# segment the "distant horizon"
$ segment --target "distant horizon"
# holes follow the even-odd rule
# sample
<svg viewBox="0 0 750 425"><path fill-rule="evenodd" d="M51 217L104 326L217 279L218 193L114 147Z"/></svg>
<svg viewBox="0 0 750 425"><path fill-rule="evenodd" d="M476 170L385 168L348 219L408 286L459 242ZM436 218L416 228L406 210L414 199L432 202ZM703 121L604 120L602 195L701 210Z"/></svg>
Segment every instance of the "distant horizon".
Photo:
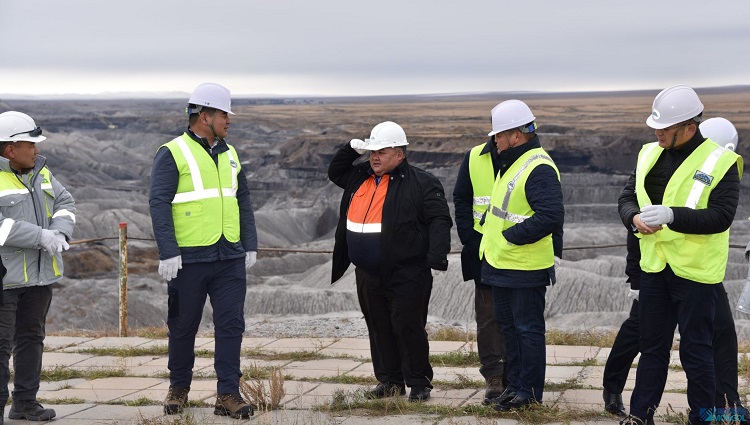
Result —
<svg viewBox="0 0 750 425"><path fill-rule="evenodd" d="M326 99L349 98L386 98L409 97L436 97L500 95L544 95L626 93L636 93L657 92L666 87L656 88L622 89L608 90L569 90L501 90L450 92L442 92L371 94L282 94L266 93L248 94L244 93L232 94L232 99ZM41 94L34 94L0 93L0 102L7 100L21 101L48 100L175 100L187 99L191 92L168 91L164 92L152 91L108 91L95 94L85 93ZM708 91L712 92L750 89L750 83L718 86L692 87L697 91Z"/></svg>

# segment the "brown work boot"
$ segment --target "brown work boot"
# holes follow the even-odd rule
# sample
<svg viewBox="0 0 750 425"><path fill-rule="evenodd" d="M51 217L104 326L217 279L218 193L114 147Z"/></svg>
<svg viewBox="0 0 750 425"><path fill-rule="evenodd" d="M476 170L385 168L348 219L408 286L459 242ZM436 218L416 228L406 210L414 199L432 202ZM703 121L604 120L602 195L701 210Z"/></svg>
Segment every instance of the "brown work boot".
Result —
<svg viewBox="0 0 750 425"><path fill-rule="evenodd" d="M188 395L190 388L175 388L170 386L169 390L163 405L165 414L169 415L182 413L183 410L188 401Z"/></svg>
<svg viewBox="0 0 750 425"><path fill-rule="evenodd" d="M244 418L248 418L254 414L252 405L244 401L244 400L239 393L233 393L229 394L219 394L216 401L214 415L229 416L235 419Z"/></svg>
<svg viewBox="0 0 750 425"><path fill-rule="evenodd" d="M505 390L505 386L503 383L503 375L496 375L490 377L486 379L486 388L484 396L485 402L489 400L500 396Z"/></svg>

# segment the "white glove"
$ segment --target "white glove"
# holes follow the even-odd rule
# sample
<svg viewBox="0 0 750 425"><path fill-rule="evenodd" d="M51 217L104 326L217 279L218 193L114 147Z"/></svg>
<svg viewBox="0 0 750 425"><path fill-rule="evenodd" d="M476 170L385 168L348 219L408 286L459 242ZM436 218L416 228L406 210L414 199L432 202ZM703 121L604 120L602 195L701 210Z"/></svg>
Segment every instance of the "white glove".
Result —
<svg viewBox="0 0 750 425"><path fill-rule="evenodd" d="M256 264L257 258L257 252L255 251L247 251L246 254L245 263L245 267L246 271L249 271L252 266Z"/></svg>
<svg viewBox="0 0 750 425"><path fill-rule="evenodd" d="M637 290L629 289L629 292L627 296L630 299L632 299L636 301L639 301L639 290Z"/></svg>
<svg viewBox="0 0 750 425"><path fill-rule="evenodd" d="M58 248L59 244L55 231L47 229L41 229L40 248L46 250L50 256L54 256L58 252Z"/></svg>
<svg viewBox="0 0 750 425"><path fill-rule="evenodd" d="M673 211L668 207L661 205L648 205L641 209L640 217L644 224L650 227L655 227L661 225L672 223L674 216Z"/></svg>
<svg viewBox="0 0 750 425"><path fill-rule="evenodd" d="M746 261L750 261L750 244L749 242L745 250L745 257Z"/></svg>
<svg viewBox="0 0 750 425"><path fill-rule="evenodd" d="M367 143L362 140L358 139L353 139L350 141L350 145L358 154L362 155L366 153L367 151L368 150L364 148L367 146Z"/></svg>
<svg viewBox="0 0 750 425"><path fill-rule="evenodd" d="M181 255L164 260L160 260L158 270L159 275L169 281L175 278L178 274L178 270L182 268L182 262Z"/></svg>
<svg viewBox="0 0 750 425"><path fill-rule="evenodd" d="M433 277L436 277L441 275L446 274L446 272L445 270L441 270L431 269L431 273Z"/></svg>
<svg viewBox="0 0 750 425"><path fill-rule="evenodd" d="M556 267L560 267L561 262L561 258L556 256L554 256L554 266Z"/></svg>
<svg viewBox="0 0 750 425"><path fill-rule="evenodd" d="M56 230L54 231L56 232L55 236L59 245L58 244L57 251L59 253L65 251L69 249L69 244L66 239L65 235L61 234Z"/></svg>

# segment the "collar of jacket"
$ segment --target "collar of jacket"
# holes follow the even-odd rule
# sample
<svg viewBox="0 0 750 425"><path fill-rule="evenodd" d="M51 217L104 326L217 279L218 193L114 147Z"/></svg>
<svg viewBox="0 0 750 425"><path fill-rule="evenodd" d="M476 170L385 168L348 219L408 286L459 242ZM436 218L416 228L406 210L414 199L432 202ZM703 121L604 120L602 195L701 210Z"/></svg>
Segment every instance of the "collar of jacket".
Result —
<svg viewBox="0 0 750 425"><path fill-rule="evenodd" d="M694 150L706 140L698 130L694 136L688 141L684 144L680 146L673 149L667 149L666 151L673 157L685 158L689 156Z"/></svg>
<svg viewBox="0 0 750 425"><path fill-rule="evenodd" d="M212 152L216 154L225 152L229 149L226 143L223 139L218 139L217 145L210 149L210 144L207 138L203 138L195 134L188 126L187 133L193 140L201 145L206 151L210 153Z"/></svg>
<svg viewBox="0 0 750 425"><path fill-rule="evenodd" d="M494 136L489 136L489 139L480 153L480 156L489 153L494 157L498 156L497 155L497 147L494 140Z"/></svg>
<svg viewBox="0 0 750 425"><path fill-rule="evenodd" d="M512 164L521 156L529 150L541 147L540 140L536 134L533 138L526 143L508 149L500 153L499 157L502 163L508 165ZM503 169L507 169L509 167L503 167Z"/></svg>

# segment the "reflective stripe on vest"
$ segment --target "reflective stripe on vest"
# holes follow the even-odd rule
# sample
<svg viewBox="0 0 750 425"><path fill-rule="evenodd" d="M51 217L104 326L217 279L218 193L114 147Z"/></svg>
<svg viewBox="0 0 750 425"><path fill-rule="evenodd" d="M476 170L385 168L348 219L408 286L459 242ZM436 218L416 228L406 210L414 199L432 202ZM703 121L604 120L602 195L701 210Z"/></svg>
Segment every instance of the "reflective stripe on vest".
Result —
<svg viewBox="0 0 750 425"><path fill-rule="evenodd" d="M677 276L700 283L713 284L723 282L728 256L729 230L714 234L687 234L674 231L666 225L659 231L649 235L635 234L640 238L641 256L640 266L645 272L654 273L662 271L668 263ZM710 194L729 169L736 163L741 171L741 157L709 140L698 146L684 161L672 175L665 189L662 205L700 209L707 208ZM664 150L655 142L646 145L641 149L636 170L636 194L640 208L653 204L645 190L645 179Z"/></svg>
<svg viewBox="0 0 750 425"><path fill-rule="evenodd" d="M208 246L217 242L222 235L231 243L240 241L239 216L239 209L236 196L238 184L237 178L240 168L235 149L229 145L227 151L218 154L216 164L208 152L188 135L184 134L164 145L171 151L179 173L178 189L171 204L177 242L180 247Z"/></svg>
<svg viewBox="0 0 750 425"><path fill-rule="evenodd" d="M469 171L473 194L472 207L472 212L474 225L474 229L481 233L482 229L479 223L489 205L495 178L494 168L492 161L491 153L480 154L486 145L486 143L474 147L470 152L469 159Z"/></svg>
<svg viewBox="0 0 750 425"><path fill-rule="evenodd" d="M527 152L514 162L506 172L495 181L491 197L489 214L485 217L484 233L480 246L480 258L484 258L493 268L511 270L539 270L548 268L554 265L554 254L551 233L535 243L524 245L515 245L506 240L502 232L507 229L524 221L535 214L526 197L525 186L530 174L537 166L546 165L553 167L559 179L559 172L554 162L541 147Z"/></svg>

